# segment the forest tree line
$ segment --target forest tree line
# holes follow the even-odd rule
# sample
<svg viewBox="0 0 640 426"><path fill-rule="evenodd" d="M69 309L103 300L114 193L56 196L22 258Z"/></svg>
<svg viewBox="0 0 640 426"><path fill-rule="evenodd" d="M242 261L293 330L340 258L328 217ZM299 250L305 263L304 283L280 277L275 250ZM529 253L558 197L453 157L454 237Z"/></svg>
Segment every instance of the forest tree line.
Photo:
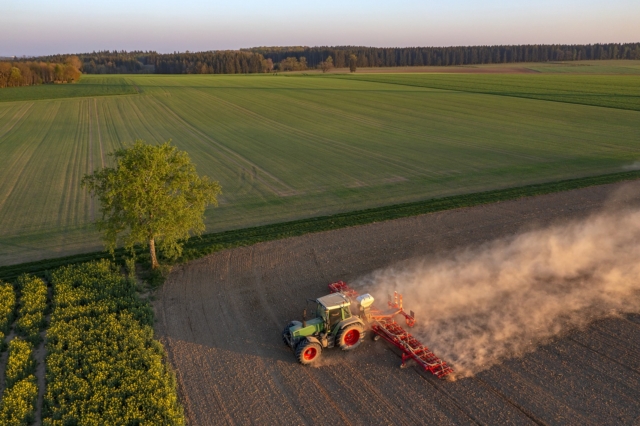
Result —
<svg viewBox="0 0 640 426"><path fill-rule="evenodd" d="M640 59L640 43L573 45L529 45L434 47L394 48L380 48L349 46L331 47L262 47L247 49L247 51L260 54L278 64L290 58L304 59L309 68L316 68L330 56L333 60L333 65L338 68L348 67L350 55L355 55L357 59L356 66L361 67L445 66L506 63L617 59Z"/></svg>
<svg viewBox="0 0 640 426"><path fill-rule="evenodd" d="M115 74L134 73L179 74L240 74L269 72L274 69L274 63L269 59L265 59L261 54L245 51L225 51L193 52L162 54L152 51L101 51L77 55L82 61L82 72L89 74ZM56 62L60 61L62 55L54 55L37 59Z"/></svg>
<svg viewBox="0 0 640 426"><path fill-rule="evenodd" d="M328 47L261 47L231 51L192 52L162 54L152 51L106 51L78 54L82 73L93 74L153 73L162 74L241 74L270 72L274 70L286 71L333 67L337 68L427 66L440 66L532 62L617 59L640 59L640 43L611 44L567 45L525 45L393 48L383 48L348 46ZM68 57L62 54L37 58L22 59L23 63L65 64Z"/></svg>
<svg viewBox="0 0 640 426"><path fill-rule="evenodd" d="M77 81L81 75L80 69L82 64L79 58L75 56L71 56L65 58L58 63L38 61L4 61L0 62L0 88L24 86L51 83L69 83Z"/></svg>

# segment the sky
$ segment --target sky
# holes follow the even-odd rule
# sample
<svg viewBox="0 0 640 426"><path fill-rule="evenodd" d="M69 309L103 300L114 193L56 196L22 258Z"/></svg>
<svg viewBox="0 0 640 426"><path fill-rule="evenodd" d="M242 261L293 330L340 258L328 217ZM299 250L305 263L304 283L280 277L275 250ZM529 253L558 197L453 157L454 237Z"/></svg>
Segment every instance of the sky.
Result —
<svg viewBox="0 0 640 426"><path fill-rule="evenodd" d="M202 51L261 46L291 46L352 45L384 47L520 44L577 44L619 42L640 42L640 0L635 0L483 0L431 0L421 1L399 0L327 0L314 2L282 0L269 1L247 0L224 1L210 0L115 0L96 2L84 0L59 0L55 2L40 0L18 1L0 0L0 29L0 56L29 56L59 53L79 53L103 50L153 50L163 53L178 51Z"/></svg>

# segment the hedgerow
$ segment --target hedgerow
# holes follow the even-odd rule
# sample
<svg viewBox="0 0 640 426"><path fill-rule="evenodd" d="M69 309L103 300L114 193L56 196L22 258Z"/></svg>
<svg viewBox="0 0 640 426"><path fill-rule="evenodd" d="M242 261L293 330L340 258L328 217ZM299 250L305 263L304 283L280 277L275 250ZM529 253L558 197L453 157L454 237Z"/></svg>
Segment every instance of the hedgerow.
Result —
<svg viewBox="0 0 640 426"><path fill-rule="evenodd" d="M13 321L16 299L13 287L9 284L0 281L0 353L5 349L4 337L9 333L9 329Z"/></svg>
<svg viewBox="0 0 640 426"><path fill-rule="evenodd" d="M133 424L184 425L184 417L178 401L173 376L164 363L164 352L161 344L153 339L153 315L149 306L137 297L135 283L124 279L111 262L105 260L61 268L50 275L54 293L52 314L47 336L47 364L44 425L82 424L87 425L116 425Z"/></svg>
<svg viewBox="0 0 640 426"><path fill-rule="evenodd" d="M18 426L30 424L34 419L36 399L38 391L34 374L36 364L32 354L33 350L33 345L29 342L16 337L9 343L9 355L6 368L5 380L6 386L0 404L0 425L13 425Z"/></svg>
<svg viewBox="0 0 640 426"><path fill-rule="evenodd" d="M18 312L18 318L16 322L16 331L36 345L40 340L40 331L45 324L45 313L47 306L47 295L48 291L45 282L40 278L25 274L19 277L16 282L20 293L20 300Z"/></svg>

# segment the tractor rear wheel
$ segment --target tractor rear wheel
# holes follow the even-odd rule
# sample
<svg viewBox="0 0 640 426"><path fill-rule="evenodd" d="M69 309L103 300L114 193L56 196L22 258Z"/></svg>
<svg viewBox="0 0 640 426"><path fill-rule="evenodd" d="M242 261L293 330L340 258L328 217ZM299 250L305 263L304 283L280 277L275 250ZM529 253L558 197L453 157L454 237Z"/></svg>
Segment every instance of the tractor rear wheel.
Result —
<svg viewBox="0 0 640 426"><path fill-rule="evenodd" d="M310 364L314 362L319 358L322 351L320 344L303 340L298 345L296 348L296 357L301 364L306 365Z"/></svg>
<svg viewBox="0 0 640 426"><path fill-rule="evenodd" d="M338 344L342 350L352 350L359 346L364 338L364 330L361 324L352 324L347 326L338 332L337 339Z"/></svg>

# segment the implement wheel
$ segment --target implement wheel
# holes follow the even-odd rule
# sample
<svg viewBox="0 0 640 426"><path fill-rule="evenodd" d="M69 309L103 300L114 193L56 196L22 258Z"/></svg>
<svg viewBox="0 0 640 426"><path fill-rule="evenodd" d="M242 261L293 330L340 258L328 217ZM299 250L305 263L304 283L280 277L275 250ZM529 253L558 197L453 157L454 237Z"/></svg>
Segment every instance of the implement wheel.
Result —
<svg viewBox="0 0 640 426"><path fill-rule="evenodd" d="M308 340L304 340L299 343L296 349L295 355L299 362L304 365L308 365L313 363L319 358L322 351L321 347L318 343L310 342Z"/></svg>
<svg viewBox="0 0 640 426"><path fill-rule="evenodd" d="M364 338L365 333L363 328L361 324L354 324L347 326L338 332L337 339L338 344L342 350L352 350L359 346Z"/></svg>

